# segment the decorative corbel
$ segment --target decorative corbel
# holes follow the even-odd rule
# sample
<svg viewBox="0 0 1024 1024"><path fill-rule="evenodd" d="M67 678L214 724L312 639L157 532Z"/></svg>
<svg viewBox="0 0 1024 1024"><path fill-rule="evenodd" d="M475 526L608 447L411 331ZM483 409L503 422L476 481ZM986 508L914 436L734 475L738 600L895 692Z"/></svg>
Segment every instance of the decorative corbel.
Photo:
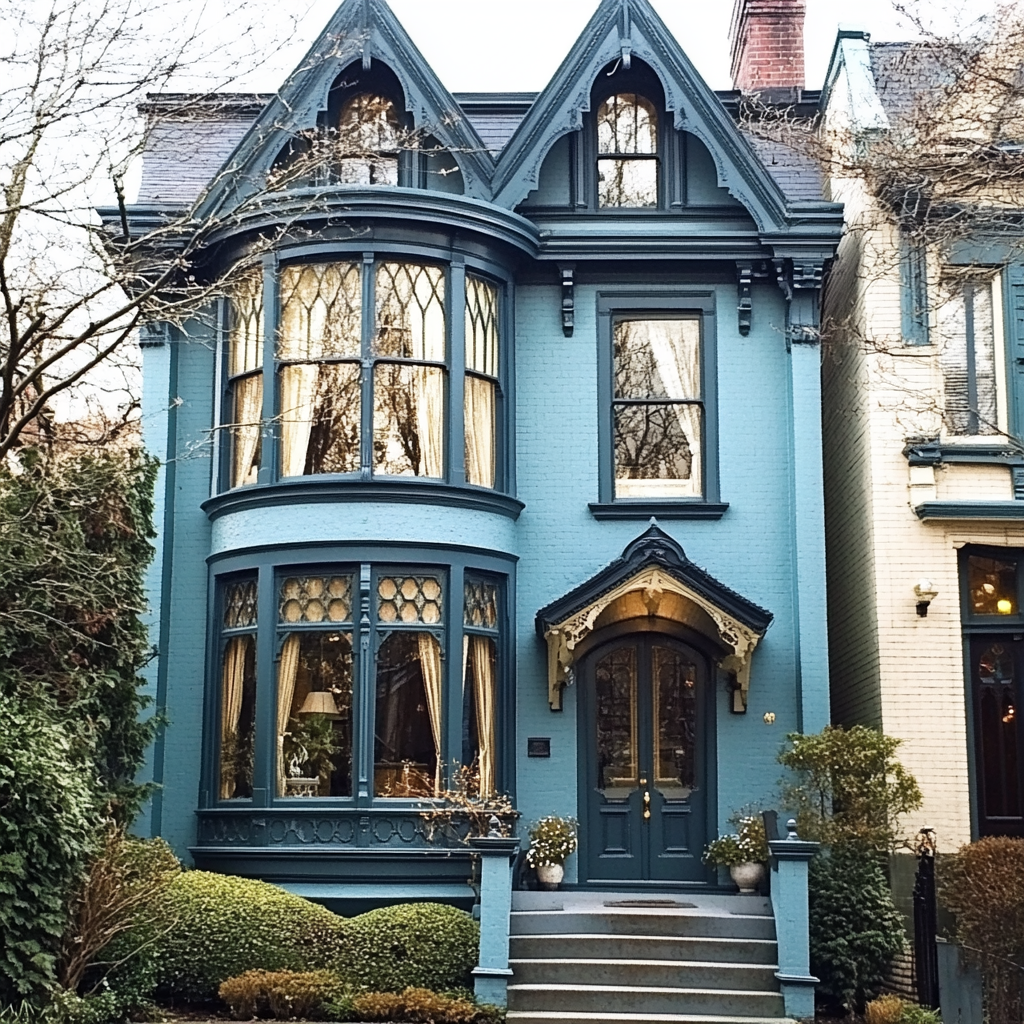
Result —
<svg viewBox="0 0 1024 1024"><path fill-rule="evenodd" d="M630 0L622 0L620 32L620 43L621 65L624 70L630 70L632 53L631 34Z"/></svg>
<svg viewBox="0 0 1024 1024"><path fill-rule="evenodd" d="M748 262L737 262L738 280L738 323L739 333L745 337L750 334L752 319L752 293L753 265Z"/></svg>
<svg viewBox="0 0 1024 1024"><path fill-rule="evenodd" d="M788 308L787 348L793 344L820 344L819 317L819 300L823 277L824 266L821 260L794 260L790 258L775 258L773 262L779 286L785 296Z"/></svg>
<svg viewBox="0 0 1024 1024"><path fill-rule="evenodd" d="M574 332L575 302L575 264L559 265L559 271L561 276L562 296L562 327L565 337L572 337Z"/></svg>

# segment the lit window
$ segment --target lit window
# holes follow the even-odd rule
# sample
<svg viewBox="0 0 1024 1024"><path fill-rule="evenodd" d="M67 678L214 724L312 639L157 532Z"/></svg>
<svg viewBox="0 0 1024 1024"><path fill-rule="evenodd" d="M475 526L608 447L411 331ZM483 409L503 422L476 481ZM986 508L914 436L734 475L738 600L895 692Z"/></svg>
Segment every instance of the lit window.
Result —
<svg viewBox="0 0 1024 1024"><path fill-rule="evenodd" d="M497 788L497 735L499 592L496 584L481 579L467 578L464 589L463 691L462 710L462 765L469 769L477 793L482 796L493 796Z"/></svg>
<svg viewBox="0 0 1024 1024"><path fill-rule="evenodd" d="M698 318L660 319L621 319L614 324L614 376L613 417L615 481L614 496L619 499L697 497L703 495L702 445L703 441L703 411L700 358L701 324Z"/></svg>
<svg viewBox="0 0 1024 1024"><path fill-rule="evenodd" d="M628 93L612 96L600 105L597 117L598 161L598 205L603 208L645 208L658 206L658 117L653 104L637 94Z"/></svg>
<svg viewBox="0 0 1024 1024"><path fill-rule="evenodd" d="M256 672L257 584L255 578L230 583L223 591L219 766L219 797L224 800L252 798L254 770Z"/></svg>
<svg viewBox="0 0 1024 1024"><path fill-rule="evenodd" d="M496 433L498 390L500 326L497 288L480 278L468 276L466 289L466 373L464 403L465 407L465 468L467 483L492 489L495 485L496 465Z"/></svg>
<svg viewBox="0 0 1024 1024"><path fill-rule="evenodd" d="M398 155L400 147L398 118L393 103L384 97L362 93L351 99L343 106L338 126L338 148L341 155L338 161L338 179L340 184L381 185L397 185L399 176Z"/></svg>
<svg viewBox="0 0 1024 1024"><path fill-rule="evenodd" d="M264 317L262 276L260 270L253 270L239 276L231 291L229 336L228 341L228 396L230 451L230 487L239 487L256 483L261 460L261 425L263 398L262 362L263 358Z"/></svg>

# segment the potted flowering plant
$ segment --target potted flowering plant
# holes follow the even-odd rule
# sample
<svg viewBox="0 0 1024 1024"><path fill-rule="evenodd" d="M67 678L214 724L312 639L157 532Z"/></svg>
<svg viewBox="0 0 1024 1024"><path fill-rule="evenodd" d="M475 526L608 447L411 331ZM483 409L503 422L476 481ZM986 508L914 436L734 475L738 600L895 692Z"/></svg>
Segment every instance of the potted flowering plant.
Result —
<svg viewBox="0 0 1024 1024"><path fill-rule="evenodd" d="M557 889L564 876L564 861L577 849L577 821L573 818L564 818L552 815L542 818L529 828L530 846L526 854L526 861L536 872L541 885L547 889Z"/></svg>
<svg viewBox="0 0 1024 1024"><path fill-rule="evenodd" d="M760 816L748 815L731 819L738 832L719 837L707 846L703 858L705 863L728 867L733 880L739 887L741 893L753 893L765 877L765 866L769 857L768 841L763 822Z"/></svg>

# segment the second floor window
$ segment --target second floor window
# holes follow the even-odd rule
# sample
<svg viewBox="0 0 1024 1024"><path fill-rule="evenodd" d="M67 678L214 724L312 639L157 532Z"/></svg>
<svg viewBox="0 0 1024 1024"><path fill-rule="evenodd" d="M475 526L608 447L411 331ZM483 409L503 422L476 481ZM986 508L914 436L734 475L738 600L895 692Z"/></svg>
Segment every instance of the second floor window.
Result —
<svg viewBox="0 0 1024 1024"><path fill-rule="evenodd" d="M650 101L634 93L612 95L600 105L597 117L597 151L598 205L603 208L654 208L659 204L658 127L657 111Z"/></svg>
<svg viewBox="0 0 1024 1024"><path fill-rule="evenodd" d="M338 162L338 181L342 184L398 186L399 180L400 127L394 104L385 97L368 94L358 94L343 105L338 127L340 156Z"/></svg>

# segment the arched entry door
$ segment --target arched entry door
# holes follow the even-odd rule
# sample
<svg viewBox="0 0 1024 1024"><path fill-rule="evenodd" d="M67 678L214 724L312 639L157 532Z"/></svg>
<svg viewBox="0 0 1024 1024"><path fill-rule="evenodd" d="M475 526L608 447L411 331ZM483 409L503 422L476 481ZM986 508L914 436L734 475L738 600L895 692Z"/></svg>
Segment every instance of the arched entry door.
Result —
<svg viewBox="0 0 1024 1024"><path fill-rule="evenodd" d="M707 660L695 650L664 634L628 634L596 648L580 664L581 874L589 884L632 882L704 882L708 874L700 859L705 843L707 795Z"/></svg>

